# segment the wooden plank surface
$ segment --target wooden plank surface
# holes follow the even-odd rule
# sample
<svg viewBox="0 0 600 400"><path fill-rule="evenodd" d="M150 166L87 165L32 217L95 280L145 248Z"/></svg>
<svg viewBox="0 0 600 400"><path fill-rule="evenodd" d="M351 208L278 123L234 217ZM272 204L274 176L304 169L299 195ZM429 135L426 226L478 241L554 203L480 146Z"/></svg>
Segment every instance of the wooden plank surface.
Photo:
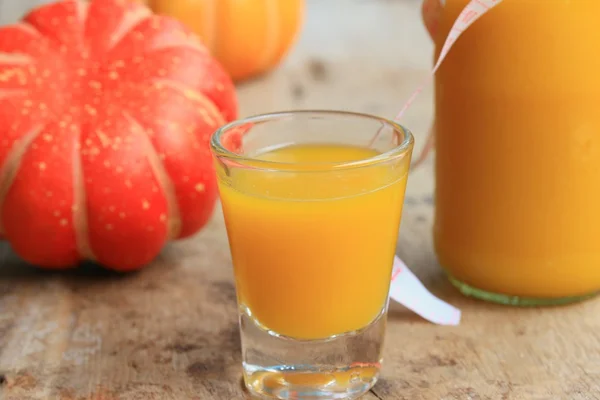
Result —
<svg viewBox="0 0 600 400"><path fill-rule="evenodd" d="M208 227L193 239L169 246L150 267L133 275L119 276L89 266L70 273L49 273L21 264L5 245L0 250L0 400L23 400L246 399L241 385L240 354L232 272L222 216L219 209ZM465 299L450 287L438 268L431 247L431 234L433 181L430 163L414 173L409 184L398 252L431 290L464 310L464 320L460 327L440 327L428 324L396 304L391 308L383 378L365 399L443 399L579 400L600 399L600 299L566 307L546 309L513 309ZM265 77L239 86L243 115L292 108L341 108L392 116L417 83L425 76L431 60L431 45L420 22L418 0L311 0L309 4L306 26L300 42L282 67ZM432 94L428 88L403 121L422 143L430 122Z"/></svg>

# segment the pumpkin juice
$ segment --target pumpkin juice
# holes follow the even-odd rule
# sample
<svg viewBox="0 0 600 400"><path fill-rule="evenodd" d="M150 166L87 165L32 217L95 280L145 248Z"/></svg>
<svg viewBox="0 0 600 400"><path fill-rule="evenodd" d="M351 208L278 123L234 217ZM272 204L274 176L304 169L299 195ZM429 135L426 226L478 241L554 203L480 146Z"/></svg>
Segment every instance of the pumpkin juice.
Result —
<svg viewBox="0 0 600 400"><path fill-rule="evenodd" d="M255 159L278 162L278 171L256 170L249 168L231 169L228 179L219 179L221 198L234 265L239 303L263 327L282 335L299 339L319 339L361 329L377 318L386 305L406 183L408 161L364 166L335 173L335 163L366 159L378 155L375 150L359 147L336 145L294 145L259 154Z"/></svg>
<svg viewBox="0 0 600 400"><path fill-rule="evenodd" d="M491 293L535 299L569 299L592 293L600 289L600 55L600 30L597 19L600 14L600 1L575 0L569 1L505 0L465 31L450 52L438 72L436 86L436 194L435 245L440 262L453 277L470 286ZM438 50L442 48L444 38L468 0L446 0L437 41Z"/></svg>

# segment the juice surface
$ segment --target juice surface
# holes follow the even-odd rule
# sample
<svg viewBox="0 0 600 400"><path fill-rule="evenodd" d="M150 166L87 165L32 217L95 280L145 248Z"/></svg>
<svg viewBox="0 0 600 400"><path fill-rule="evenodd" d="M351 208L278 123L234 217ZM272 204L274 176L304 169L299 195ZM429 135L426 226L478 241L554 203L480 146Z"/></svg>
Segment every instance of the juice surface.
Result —
<svg viewBox="0 0 600 400"><path fill-rule="evenodd" d="M229 181L220 179L220 193L234 265L237 291L240 303L247 308L256 321L276 333L298 339L318 339L361 329L378 317L386 304L399 227L409 160L342 171L329 170L329 163L366 159L378 154L367 148L333 145L294 145L262 154L260 159L288 163L290 171L267 172L238 169L231 171Z"/></svg>
<svg viewBox="0 0 600 400"><path fill-rule="evenodd" d="M600 290L600 46L600 1L582 0L505 0L470 27L457 42L442 65L436 80L436 212L434 232L436 249L440 262L453 276L474 287L497 293L538 298L556 298L578 296ZM438 52L452 24L468 0L447 0L437 44Z"/></svg>

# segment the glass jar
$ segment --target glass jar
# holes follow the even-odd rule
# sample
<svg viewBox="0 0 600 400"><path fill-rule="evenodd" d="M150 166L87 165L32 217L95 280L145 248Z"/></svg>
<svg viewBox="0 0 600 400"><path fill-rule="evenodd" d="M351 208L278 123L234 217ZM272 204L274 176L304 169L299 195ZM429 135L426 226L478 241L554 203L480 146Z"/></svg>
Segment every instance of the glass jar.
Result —
<svg viewBox="0 0 600 400"><path fill-rule="evenodd" d="M600 290L600 51L600 0L504 0L470 27L457 41L439 70L436 79L436 206L434 230L435 247L440 263L450 276L453 283L465 294L505 304L534 305L565 303L589 297ZM438 53L453 23L469 0L446 0L436 36Z"/></svg>

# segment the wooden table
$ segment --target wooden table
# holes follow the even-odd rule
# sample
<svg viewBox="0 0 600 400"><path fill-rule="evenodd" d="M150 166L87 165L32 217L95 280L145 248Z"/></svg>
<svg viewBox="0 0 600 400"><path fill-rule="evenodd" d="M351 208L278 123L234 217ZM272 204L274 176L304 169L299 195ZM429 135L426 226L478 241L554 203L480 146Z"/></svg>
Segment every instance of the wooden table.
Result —
<svg viewBox="0 0 600 400"><path fill-rule="evenodd" d="M171 245L152 265L137 274L118 276L90 267L71 273L45 273L21 264L6 246L1 249L0 278L0 400L57 400L246 399L240 380L240 352L231 264L222 217L218 209L210 225L192 240ZM464 310L464 319L460 327L438 327L424 321L397 305L391 309L383 377L366 399L509 399L513 400L600 399L600 300L554 309L514 309L486 304L465 298L450 287L438 268L431 247L432 196L433 184L431 162L413 174L409 185L398 252L432 291ZM274 73L239 87L243 115L292 108L341 108L392 116L417 83L426 76L433 49L420 22L418 0L311 0L303 37L284 65ZM417 141L422 145L432 113L432 93L428 88L403 121L416 132Z"/></svg>

